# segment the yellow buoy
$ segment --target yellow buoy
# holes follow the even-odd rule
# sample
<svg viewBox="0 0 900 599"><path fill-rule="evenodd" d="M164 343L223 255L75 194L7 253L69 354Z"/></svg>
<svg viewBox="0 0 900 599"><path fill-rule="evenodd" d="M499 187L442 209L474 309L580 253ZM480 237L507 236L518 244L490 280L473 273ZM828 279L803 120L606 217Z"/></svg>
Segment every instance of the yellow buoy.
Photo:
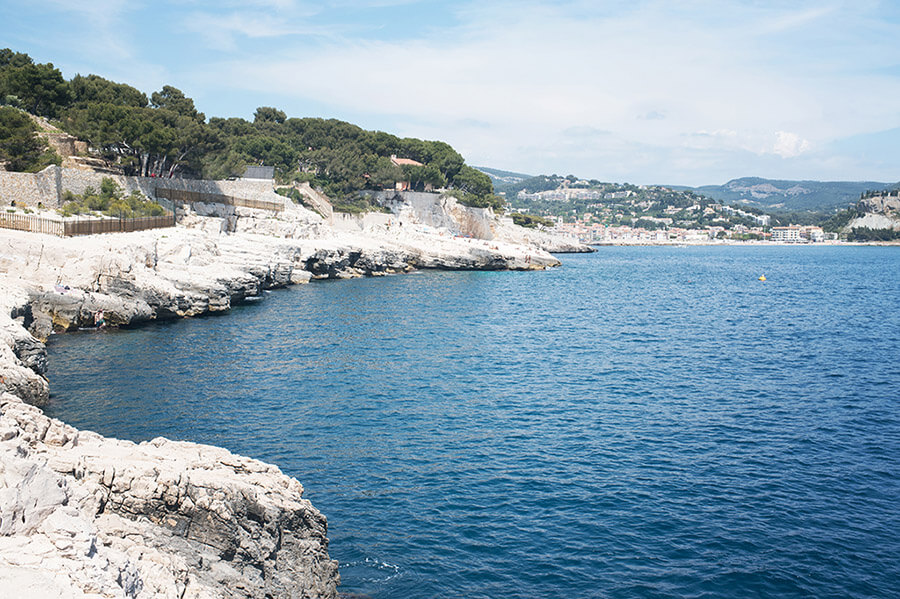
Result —
<svg viewBox="0 0 900 599"><path fill-rule="evenodd" d="M766 281L766 279L765 275L760 275L758 279L760 281Z"/></svg>

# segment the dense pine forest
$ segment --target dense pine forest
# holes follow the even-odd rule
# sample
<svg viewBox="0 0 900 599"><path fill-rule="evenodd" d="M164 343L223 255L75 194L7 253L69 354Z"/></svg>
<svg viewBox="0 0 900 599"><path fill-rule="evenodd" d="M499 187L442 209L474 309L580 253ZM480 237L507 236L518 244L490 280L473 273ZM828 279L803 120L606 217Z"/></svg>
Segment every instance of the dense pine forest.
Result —
<svg viewBox="0 0 900 599"><path fill-rule="evenodd" d="M276 179L283 185L306 181L333 198L348 198L363 190L391 188L398 181L408 182L411 189L448 188L467 205L502 207L502 200L494 195L490 177L466 164L462 156L445 142L396 137L382 131L368 131L339 119L291 118L275 107L258 107L252 122L241 118L207 118L181 90L168 85L148 96L136 88L95 75L76 75L67 81L53 63L39 64L26 54L7 49L0 51L0 159L8 169L33 172L60 160L40 140L38 128L27 114L43 117L60 129L90 144L92 153L121 168L127 175L221 179L241 175L247 165L275 166ZM394 165L392 155L421 163Z"/></svg>

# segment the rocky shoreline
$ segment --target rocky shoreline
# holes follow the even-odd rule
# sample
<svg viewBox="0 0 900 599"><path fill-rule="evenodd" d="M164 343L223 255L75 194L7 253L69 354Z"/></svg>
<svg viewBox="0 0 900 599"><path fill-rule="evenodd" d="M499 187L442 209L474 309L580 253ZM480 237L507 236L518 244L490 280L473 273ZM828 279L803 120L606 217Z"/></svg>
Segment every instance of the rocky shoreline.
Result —
<svg viewBox="0 0 900 599"><path fill-rule="evenodd" d="M302 495L302 485L273 466L213 447L158 438L140 445L78 430L43 415L40 410L5 392L0 398L0 584L11 597L337 597L338 566L327 554L326 520Z"/></svg>
<svg viewBox="0 0 900 599"><path fill-rule="evenodd" d="M19 597L157 597L190 598L338 597L338 564L328 557L327 520L305 499L299 482L282 474L278 468L213 447L158 438L140 445L78 430L45 416L38 407L49 401L44 340L54 333L93 325L99 311L108 325L120 326L227 311L237 303L260 295L264 290L321 279L394 274L419 268L540 270L560 263L545 250L589 251L534 232L511 229L491 215L444 205L432 209L445 221L481 219L489 238L462 237L452 226L434 227L411 210L367 223L364 217L338 227L295 205L277 217L259 210L216 206L182 208L177 228L69 239L6 230L0 231L0 587Z"/></svg>

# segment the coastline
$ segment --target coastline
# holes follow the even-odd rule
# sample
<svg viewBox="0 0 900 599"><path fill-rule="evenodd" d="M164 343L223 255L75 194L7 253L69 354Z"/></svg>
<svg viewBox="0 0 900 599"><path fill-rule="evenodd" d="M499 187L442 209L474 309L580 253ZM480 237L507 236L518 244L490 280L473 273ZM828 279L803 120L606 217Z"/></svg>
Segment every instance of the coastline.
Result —
<svg viewBox="0 0 900 599"><path fill-rule="evenodd" d="M588 243L593 248L618 246L637 247L650 246L671 247L719 247L723 246L738 247L758 246L765 247L841 247L846 246L850 247L857 246L900 246L900 241L872 241L868 242L852 241L827 241L812 243L793 243L752 240L744 241L724 240L708 241L654 242L616 242Z"/></svg>
<svg viewBox="0 0 900 599"><path fill-rule="evenodd" d="M539 270L560 265L548 251L590 251L533 233L504 228L493 215L440 206L451 218L482 219L491 231L491 239L464 237L406 214L393 221L350 219L337 228L296 206L277 218L255 209L196 206L182 212L177 228L73 238L0 230L0 417L0 585L24 595L61 597L94 594L113 597L257 597L261 596L338 597L338 564L328 556L327 521L302 495L302 485L275 467L213 447L158 438L140 445L78 430L45 416L38 408L49 400L44 342L51 334L91 326L100 310L109 326L128 326L157 320L226 312L235 304L260 296L265 290L322 279L335 279L403 273L419 268L463 270Z"/></svg>

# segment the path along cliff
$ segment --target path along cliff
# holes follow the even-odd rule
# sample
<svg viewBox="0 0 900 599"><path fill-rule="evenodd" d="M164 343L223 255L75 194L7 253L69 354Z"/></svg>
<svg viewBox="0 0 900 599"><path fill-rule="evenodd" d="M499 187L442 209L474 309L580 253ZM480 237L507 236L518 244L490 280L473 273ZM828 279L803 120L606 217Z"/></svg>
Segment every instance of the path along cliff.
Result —
<svg viewBox="0 0 900 599"><path fill-rule="evenodd" d="M211 204L179 206L177 227L150 231L66 238L0 229L0 587L9 597L152 597L199 598L338 597L338 564L328 557L327 520L305 499L299 482L281 473L279 468L214 447L160 438L137 444L75 429L41 413L50 393L44 374L47 358L43 343L51 334L93 325L100 311L107 326L127 326L155 320L221 312L268 289L320 279L395 274L419 268L538 270L560 264L548 251L586 251L568 241L518 229L487 212L461 207L451 198L434 198L432 203L396 201L391 214L322 217L290 202L281 213Z"/></svg>

